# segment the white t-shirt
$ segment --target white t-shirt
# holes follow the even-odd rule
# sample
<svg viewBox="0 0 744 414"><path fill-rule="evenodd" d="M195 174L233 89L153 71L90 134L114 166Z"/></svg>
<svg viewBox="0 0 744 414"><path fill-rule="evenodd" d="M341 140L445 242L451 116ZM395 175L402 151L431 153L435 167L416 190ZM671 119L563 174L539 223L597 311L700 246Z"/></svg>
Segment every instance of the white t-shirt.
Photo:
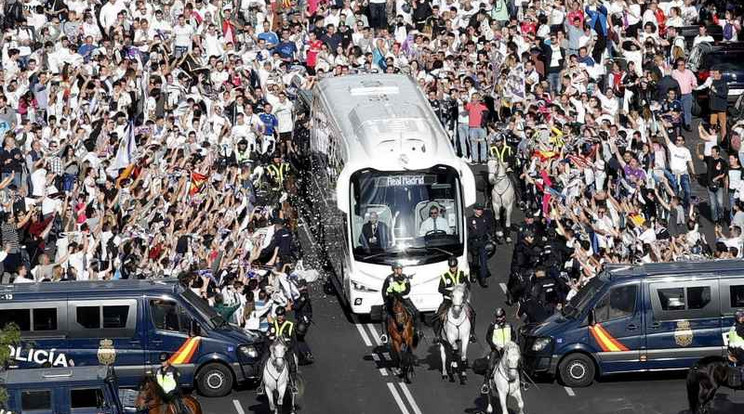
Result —
<svg viewBox="0 0 744 414"><path fill-rule="evenodd" d="M685 147L679 147L671 143L667 146L670 154L670 168L673 173L678 174L687 174L687 163L693 160L690 151Z"/></svg>
<svg viewBox="0 0 744 414"><path fill-rule="evenodd" d="M43 168L37 168L31 175L31 179L33 190L32 195L36 197L41 197L46 195L46 180L47 170Z"/></svg>

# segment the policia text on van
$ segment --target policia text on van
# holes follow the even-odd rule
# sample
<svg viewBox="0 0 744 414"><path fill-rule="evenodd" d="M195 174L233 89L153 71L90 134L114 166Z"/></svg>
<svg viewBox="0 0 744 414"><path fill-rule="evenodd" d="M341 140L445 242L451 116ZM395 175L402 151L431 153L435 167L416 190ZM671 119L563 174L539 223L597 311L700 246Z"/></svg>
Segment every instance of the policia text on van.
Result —
<svg viewBox="0 0 744 414"><path fill-rule="evenodd" d="M597 375L617 373L688 369L698 359L710 355L726 356L727 333L734 322L733 317L736 310L744 307L744 262L737 260L721 261L660 263L635 266L612 266L589 282L562 310L526 332L523 342L526 366L532 373L555 375L566 385L574 387L589 386Z"/></svg>
<svg viewBox="0 0 744 414"><path fill-rule="evenodd" d="M17 368L85 366L114 364L121 386L135 386L147 371L154 371L160 364L160 355L165 354L181 373L181 386L194 386L205 396L220 396L228 394L236 382L256 378L259 360L257 338L228 324L205 302L191 291L174 283L123 280L106 282L76 282L11 285L0 288L0 327L13 322L18 325L22 334L22 345L10 349Z"/></svg>

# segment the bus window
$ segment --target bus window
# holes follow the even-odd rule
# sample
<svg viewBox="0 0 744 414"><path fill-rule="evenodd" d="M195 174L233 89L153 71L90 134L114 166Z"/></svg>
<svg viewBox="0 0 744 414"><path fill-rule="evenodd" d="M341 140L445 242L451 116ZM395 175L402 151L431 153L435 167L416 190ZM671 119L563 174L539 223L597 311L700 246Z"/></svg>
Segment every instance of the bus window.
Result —
<svg viewBox="0 0 744 414"><path fill-rule="evenodd" d="M57 308L39 308L37 309L33 309L33 331L44 331L57 330Z"/></svg>
<svg viewBox="0 0 744 414"><path fill-rule="evenodd" d="M74 389L70 391L70 401L72 410L81 409L99 409L104 408L104 399L102 390L99 388L86 388L84 389Z"/></svg>
<svg viewBox="0 0 744 414"><path fill-rule="evenodd" d="M29 391L21 391L21 406L23 412L44 411L50 411L52 407L51 390L33 390Z"/></svg>
<svg viewBox="0 0 744 414"><path fill-rule="evenodd" d="M150 301L151 314L153 323L157 330L162 330L180 332L181 330L177 309L177 304L172 301L158 299Z"/></svg>

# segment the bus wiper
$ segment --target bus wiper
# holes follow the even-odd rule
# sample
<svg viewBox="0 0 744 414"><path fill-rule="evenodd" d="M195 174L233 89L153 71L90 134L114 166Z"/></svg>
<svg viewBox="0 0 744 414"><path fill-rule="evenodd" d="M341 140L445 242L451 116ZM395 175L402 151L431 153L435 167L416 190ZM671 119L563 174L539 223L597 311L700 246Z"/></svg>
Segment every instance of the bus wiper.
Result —
<svg viewBox="0 0 744 414"><path fill-rule="evenodd" d="M424 247L411 247L406 250L432 250L445 254L449 256L454 256L454 253L438 247L426 246Z"/></svg>
<svg viewBox="0 0 744 414"><path fill-rule="evenodd" d="M367 260L382 256L392 254L398 253L394 251L384 251L382 252L377 253L367 256L363 257L362 261L363 260Z"/></svg>

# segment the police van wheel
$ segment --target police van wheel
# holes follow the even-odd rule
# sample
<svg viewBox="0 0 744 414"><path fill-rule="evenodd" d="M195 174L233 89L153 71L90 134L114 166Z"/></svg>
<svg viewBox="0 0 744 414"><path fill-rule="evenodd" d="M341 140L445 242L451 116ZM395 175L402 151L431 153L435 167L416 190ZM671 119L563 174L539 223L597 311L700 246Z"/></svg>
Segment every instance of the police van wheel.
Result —
<svg viewBox="0 0 744 414"><path fill-rule="evenodd" d="M213 363L205 366L200 370L197 379L197 386L199 393L207 397L221 397L230 393L233 387L233 379L232 374L228 368L218 363Z"/></svg>
<svg viewBox="0 0 744 414"><path fill-rule="evenodd" d="M587 355L576 353L568 356L562 360L559 366L559 374L561 383L566 386L579 388L589 386L594 380L596 369L593 361Z"/></svg>

